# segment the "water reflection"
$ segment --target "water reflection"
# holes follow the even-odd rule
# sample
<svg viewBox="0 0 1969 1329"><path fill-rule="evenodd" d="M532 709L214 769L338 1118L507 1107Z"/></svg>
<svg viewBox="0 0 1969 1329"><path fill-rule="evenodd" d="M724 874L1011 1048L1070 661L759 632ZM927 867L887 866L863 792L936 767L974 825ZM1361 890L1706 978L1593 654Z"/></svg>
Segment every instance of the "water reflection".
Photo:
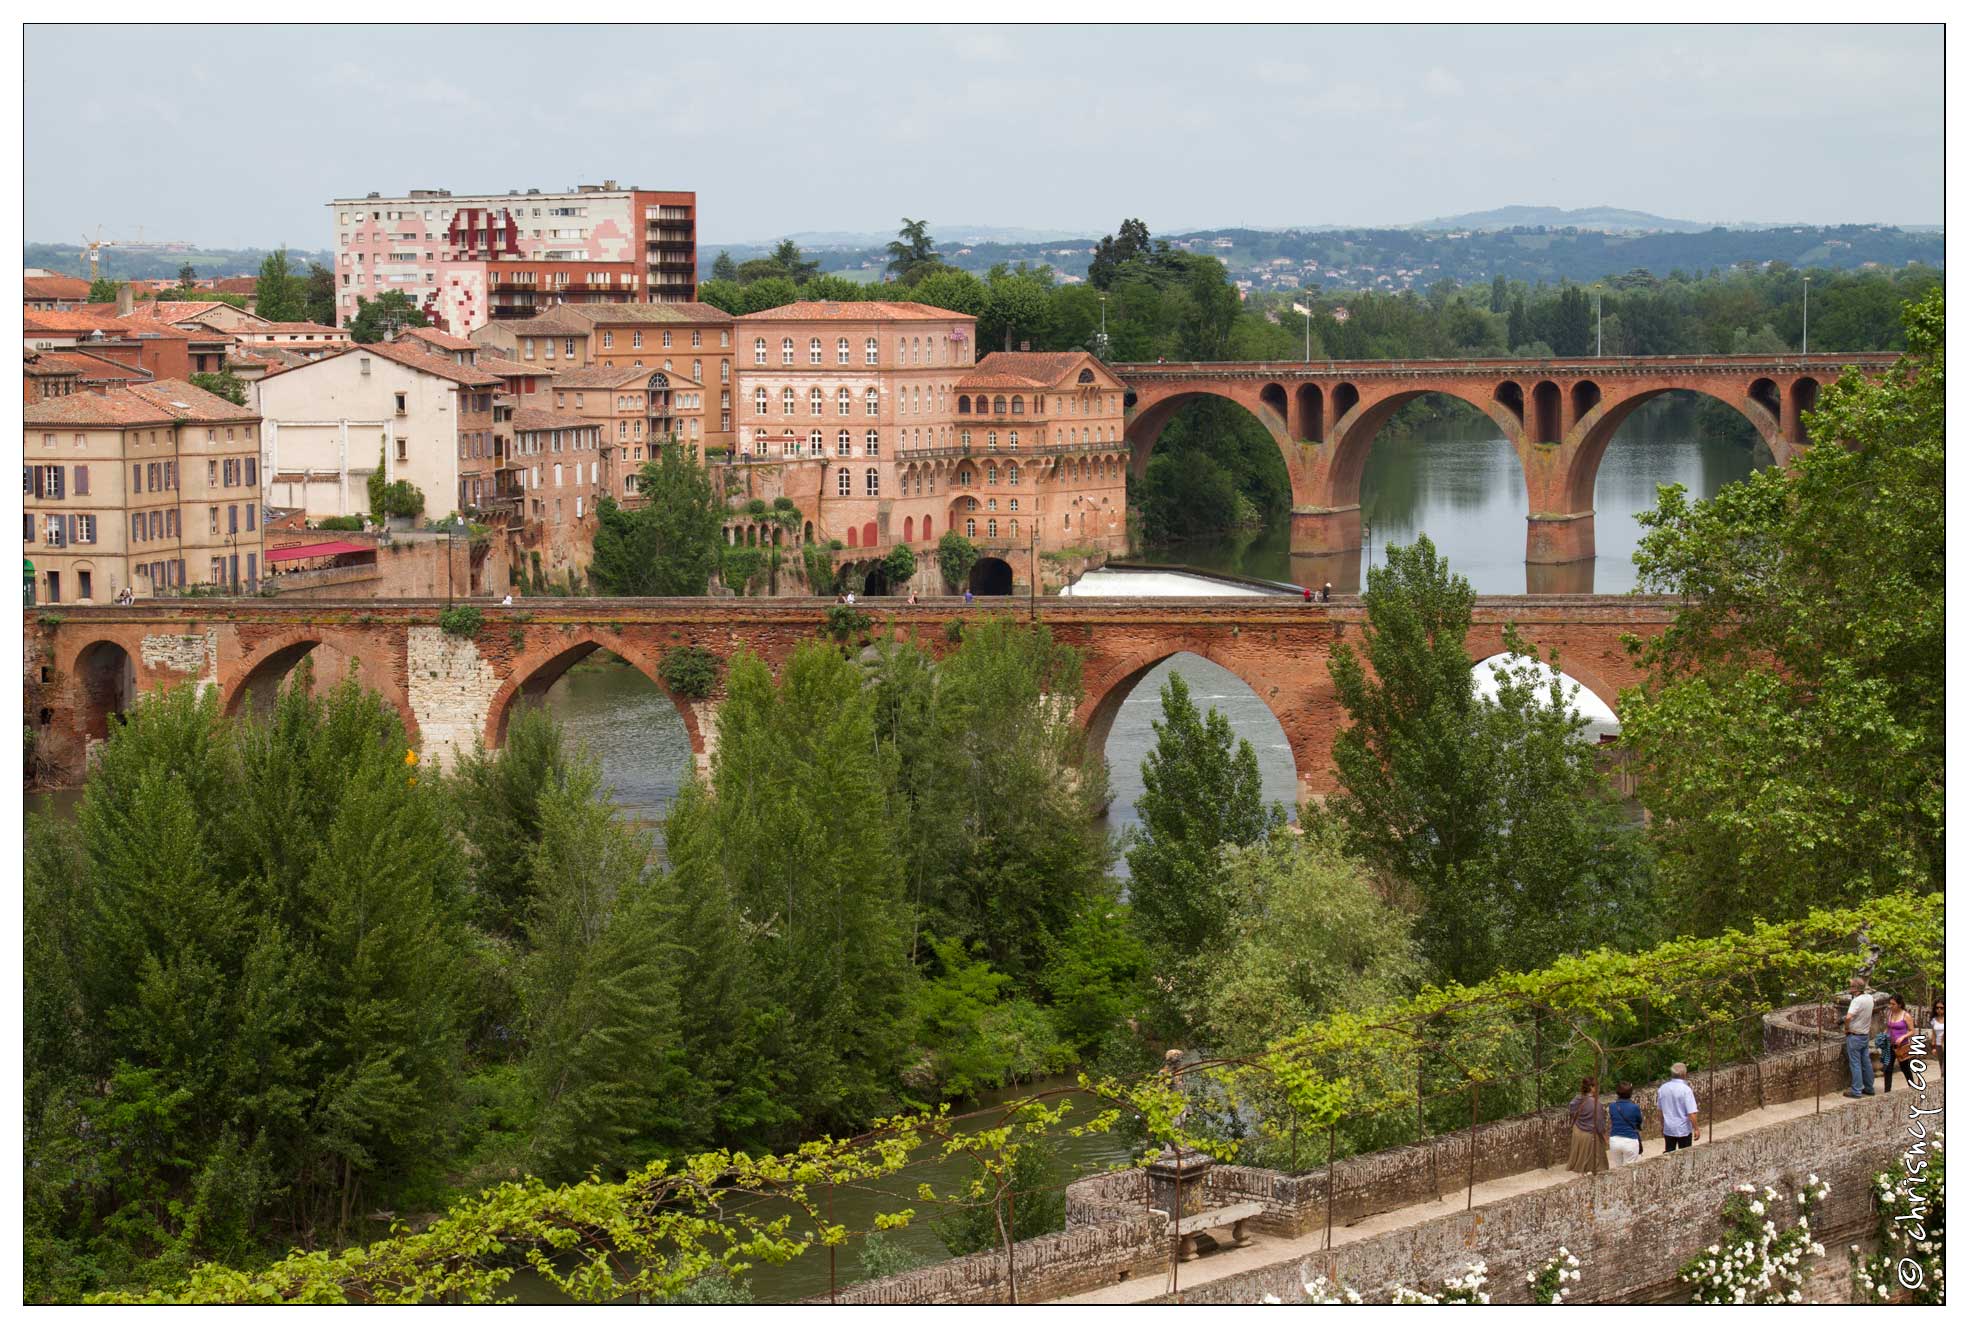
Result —
<svg viewBox="0 0 1969 1329"><path fill-rule="evenodd" d="M611 788L615 804L629 820L652 825L660 821L690 772L693 760L686 730L672 702L642 672L611 654L598 651L566 672L544 695L543 704L561 724L569 747L581 746L600 763L605 786Z"/></svg>
<svg viewBox="0 0 1969 1329"><path fill-rule="evenodd" d="M1771 459L1731 439L1700 436L1685 416L1637 414L1619 433L1601 461L1595 491L1597 558L1564 565L1527 565L1523 558L1528 505L1522 469L1510 444L1485 423L1454 420L1376 438L1362 474L1364 550L1337 555L1293 555L1285 525L1148 551L1141 561L1172 563L1314 586L1330 581L1338 592L1357 592L1366 568L1384 559L1387 544L1407 544L1424 532L1479 593L1626 592L1637 584L1632 558L1642 532L1636 515L1654 507L1659 485L1680 482L1696 497L1709 497Z"/></svg>

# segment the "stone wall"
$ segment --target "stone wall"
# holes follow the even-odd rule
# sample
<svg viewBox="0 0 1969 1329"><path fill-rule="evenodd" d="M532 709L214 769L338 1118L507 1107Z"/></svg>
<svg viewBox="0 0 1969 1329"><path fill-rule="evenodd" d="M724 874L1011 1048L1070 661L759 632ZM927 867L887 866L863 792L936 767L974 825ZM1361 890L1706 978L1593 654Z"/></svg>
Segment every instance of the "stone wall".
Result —
<svg viewBox="0 0 1969 1329"><path fill-rule="evenodd" d="M1568 1290L1568 1301L1583 1303L1667 1302L1687 1300L1676 1273L1684 1262L1723 1235L1720 1209L1731 1188L1744 1181L1792 1197L1814 1172L1832 1188L1812 1226L1828 1252L1811 1283L1818 1298L1844 1301L1850 1267L1847 1248L1873 1231L1869 1178L1895 1157L1908 1099L1884 1097L1821 1114L1809 1114L1710 1145L1485 1204L1473 1212L1452 1214L1196 1286L1180 1294L1184 1304L1253 1304L1268 1295L1301 1302L1304 1284L1320 1275L1358 1289L1369 1301L1384 1299L1395 1284L1430 1288L1480 1260L1487 1264L1493 1298L1502 1303L1526 1301L1524 1276L1563 1245L1580 1258L1582 1281ZM1796 1203L1788 1198L1776 1209L1781 1226L1796 1218Z"/></svg>

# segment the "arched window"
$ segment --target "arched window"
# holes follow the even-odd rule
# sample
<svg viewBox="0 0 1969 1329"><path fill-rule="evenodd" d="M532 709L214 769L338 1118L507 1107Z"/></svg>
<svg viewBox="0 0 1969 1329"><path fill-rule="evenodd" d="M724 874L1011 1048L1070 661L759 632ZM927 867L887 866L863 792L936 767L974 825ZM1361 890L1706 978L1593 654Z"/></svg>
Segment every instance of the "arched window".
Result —
<svg viewBox="0 0 1969 1329"><path fill-rule="evenodd" d="M998 471L994 463L987 463L985 470L985 481L987 486L995 486L998 482Z"/></svg>
<svg viewBox="0 0 1969 1329"><path fill-rule="evenodd" d="M968 450L972 443L971 430L965 429L960 431L960 445L964 448Z"/></svg>
<svg viewBox="0 0 1969 1329"><path fill-rule="evenodd" d="M998 524L995 517L987 520L987 538L995 540L998 535Z"/></svg>
<svg viewBox="0 0 1969 1329"><path fill-rule="evenodd" d="M865 436L865 456L875 457L880 455L880 438L879 431L875 429L869 429Z"/></svg>
<svg viewBox="0 0 1969 1329"><path fill-rule="evenodd" d="M1002 394L993 398L993 414L1002 415L1007 413L1007 404L1006 399Z"/></svg>
<svg viewBox="0 0 1969 1329"><path fill-rule="evenodd" d="M921 363L921 343L920 339L912 339L912 352L911 357L912 363Z"/></svg>
<svg viewBox="0 0 1969 1329"><path fill-rule="evenodd" d="M931 516L926 515L923 520L923 539L928 542L933 536Z"/></svg>
<svg viewBox="0 0 1969 1329"><path fill-rule="evenodd" d="M879 355L878 342L876 338L871 337L866 340L865 347L865 363L869 366L877 366Z"/></svg>
<svg viewBox="0 0 1969 1329"><path fill-rule="evenodd" d="M1022 415L1024 412L1024 397L1015 395L1011 398L1010 405L1010 412L1014 415Z"/></svg>
<svg viewBox="0 0 1969 1329"><path fill-rule="evenodd" d="M768 413L768 391L763 387L759 387L754 392L755 413L762 416Z"/></svg>
<svg viewBox="0 0 1969 1329"><path fill-rule="evenodd" d="M789 367L794 364L794 343L792 338L787 337L782 339L781 349L782 365Z"/></svg>
<svg viewBox="0 0 1969 1329"><path fill-rule="evenodd" d="M785 417L792 417L796 412L796 399L794 390L789 386L782 390L781 398L782 402L782 412Z"/></svg>
<svg viewBox="0 0 1969 1329"><path fill-rule="evenodd" d="M903 532L904 543L914 543L914 518L905 516Z"/></svg>
<svg viewBox="0 0 1969 1329"><path fill-rule="evenodd" d="M879 394L877 388L871 387L866 390L865 397L865 414L870 417L878 417L880 412Z"/></svg>
<svg viewBox="0 0 1969 1329"><path fill-rule="evenodd" d="M847 530L847 544L849 548L858 548L858 529L850 524ZM842 477L841 491L844 496L848 494L849 487L848 474L845 470L841 473Z"/></svg>
<svg viewBox="0 0 1969 1329"><path fill-rule="evenodd" d="M986 501L986 507L987 511L994 513L998 511L998 502L996 498L991 498Z"/></svg>
<svg viewBox="0 0 1969 1329"><path fill-rule="evenodd" d="M897 362L899 366L908 364L908 350L907 339L899 336L897 340Z"/></svg>
<svg viewBox="0 0 1969 1329"><path fill-rule="evenodd" d="M865 471L865 483L867 496L879 496L879 472L877 468L871 467Z"/></svg>
<svg viewBox="0 0 1969 1329"><path fill-rule="evenodd" d="M809 455L815 457L824 456L824 437L821 430L816 429L811 431L808 439Z"/></svg>
<svg viewBox="0 0 1969 1329"><path fill-rule="evenodd" d="M837 414L842 417L849 417L852 413L852 393L847 387L843 387L838 390L836 395L837 405Z"/></svg>
<svg viewBox="0 0 1969 1329"><path fill-rule="evenodd" d="M851 496L852 491L851 472L847 467L841 467L837 473L837 492L839 496L846 497ZM853 533L851 527L850 532L851 539Z"/></svg>
<svg viewBox="0 0 1969 1329"><path fill-rule="evenodd" d="M969 486L972 482L972 472L967 468L962 468L956 474L956 483L960 486Z"/></svg>
<svg viewBox="0 0 1969 1329"><path fill-rule="evenodd" d="M971 409L971 403L968 395L960 395L957 404L957 414L969 414Z"/></svg>
<svg viewBox="0 0 1969 1329"><path fill-rule="evenodd" d="M1015 462L1007 467L1007 485L1016 486L1020 484L1020 470Z"/></svg>
<svg viewBox="0 0 1969 1329"><path fill-rule="evenodd" d="M754 358L755 366L762 367L766 365L766 342L763 337L755 338L754 347Z"/></svg>
<svg viewBox="0 0 1969 1329"><path fill-rule="evenodd" d="M975 539L977 533L977 524L975 519L967 518L965 523L966 533L967 537Z"/></svg>
<svg viewBox="0 0 1969 1329"><path fill-rule="evenodd" d="M996 452L998 447L998 433L994 430L987 432L987 450L991 452Z"/></svg>
<svg viewBox="0 0 1969 1329"><path fill-rule="evenodd" d="M824 399L822 391L819 387L813 387L809 393L809 401L810 415L818 417L824 414Z"/></svg>
<svg viewBox="0 0 1969 1329"><path fill-rule="evenodd" d="M979 501L975 496L971 496L966 499L966 510L974 512L978 510L979 506Z"/></svg>
<svg viewBox="0 0 1969 1329"><path fill-rule="evenodd" d="M843 429L837 434L837 455L841 457L848 457L852 455L852 443L850 431Z"/></svg>
<svg viewBox="0 0 1969 1329"><path fill-rule="evenodd" d="M818 336L810 339L809 355L810 365L817 366L823 364L822 353L822 344Z"/></svg>
<svg viewBox="0 0 1969 1329"><path fill-rule="evenodd" d="M1017 452L1019 445L1019 436L1017 431L1013 430L1008 432L1008 451Z"/></svg>
<svg viewBox="0 0 1969 1329"><path fill-rule="evenodd" d="M850 364L850 345L847 338L842 337L837 340L837 364L844 366Z"/></svg>
<svg viewBox="0 0 1969 1329"><path fill-rule="evenodd" d="M1014 518L1009 522L1009 536L1015 540L1019 534L1019 524L1018 519Z"/></svg>

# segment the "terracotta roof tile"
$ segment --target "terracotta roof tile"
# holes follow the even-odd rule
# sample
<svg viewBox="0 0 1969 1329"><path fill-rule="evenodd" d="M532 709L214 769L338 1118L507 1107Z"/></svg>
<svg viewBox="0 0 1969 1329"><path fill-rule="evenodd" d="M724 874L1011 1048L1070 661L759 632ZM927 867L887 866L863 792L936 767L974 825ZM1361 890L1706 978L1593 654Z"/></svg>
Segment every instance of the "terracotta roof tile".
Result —
<svg viewBox="0 0 1969 1329"><path fill-rule="evenodd" d="M832 302L802 301L738 317L738 321L748 322L763 321L937 321L950 320L975 321L975 316L913 302L892 301Z"/></svg>
<svg viewBox="0 0 1969 1329"><path fill-rule="evenodd" d="M44 363L60 364L65 370L80 373L83 382L150 382L155 376L148 370L77 350L73 351L51 351L42 353Z"/></svg>
<svg viewBox="0 0 1969 1329"><path fill-rule="evenodd" d="M516 432L531 432L544 430L600 427L600 421L534 408L514 409L511 421L512 426Z"/></svg>
<svg viewBox="0 0 1969 1329"><path fill-rule="evenodd" d="M91 283L83 278L57 275L44 277L23 276L23 291L25 299L62 299L83 300L87 298Z"/></svg>
<svg viewBox="0 0 1969 1329"><path fill-rule="evenodd" d="M606 303L559 306L554 310L555 315L568 315L595 325L615 323L662 324L728 324L735 321L733 315L714 306L698 302L646 302L642 303Z"/></svg>
<svg viewBox="0 0 1969 1329"><path fill-rule="evenodd" d="M1062 385L1082 367L1093 368L1104 387L1112 387L1111 376L1088 352L999 352L988 353L954 385L960 391L968 389L1025 388L1053 389Z"/></svg>
<svg viewBox="0 0 1969 1329"><path fill-rule="evenodd" d="M348 335L346 330L301 320L300 322L273 322L257 323L249 330L249 334L276 333L323 333L343 337Z"/></svg>
<svg viewBox="0 0 1969 1329"><path fill-rule="evenodd" d="M502 381L498 376L482 369L458 364L453 361L394 343L374 343L349 347L342 354L366 353L378 355L401 365L472 387L498 387Z"/></svg>
<svg viewBox="0 0 1969 1329"><path fill-rule="evenodd" d="M589 325L581 321L559 317L560 310L553 314L539 315L531 318L514 320L495 320L489 326L495 326L506 332L522 336L588 336L591 330Z"/></svg>
<svg viewBox="0 0 1969 1329"><path fill-rule="evenodd" d="M174 422L229 424L258 422L261 417L255 412L179 380L167 380L111 387L102 393L82 392L34 403L24 409L26 425L123 425Z"/></svg>
<svg viewBox="0 0 1969 1329"><path fill-rule="evenodd" d="M477 361L477 368L503 377L532 376L555 377L559 372L556 368L515 361L490 354L482 349Z"/></svg>
<svg viewBox="0 0 1969 1329"><path fill-rule="evenodd" d="M121 317L85 309L70 310L24 310L24 326L26 330L80 335L100 331L126 337L142 336L189 340L189 335L165 323Z"/></svg>
<svg viewBox="0 0 1969 1329"><path fill-rule="evenodd" d="M400 330L395 340L411 339L446 350L457 351L468 351L477 349L477 343L431 327L407 327Z"/></svg>

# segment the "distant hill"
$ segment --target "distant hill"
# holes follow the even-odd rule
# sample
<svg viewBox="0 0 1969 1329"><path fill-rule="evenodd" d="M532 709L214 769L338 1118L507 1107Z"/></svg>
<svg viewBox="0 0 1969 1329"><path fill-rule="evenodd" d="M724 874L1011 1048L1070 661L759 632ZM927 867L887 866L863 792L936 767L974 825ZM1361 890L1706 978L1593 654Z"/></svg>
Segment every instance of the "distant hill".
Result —
<svg viewBox="0 0 1969 1329"><path fill-rule="evenodd" d="M1668 218L1645 212L1603 206L1574 209L1521 205L1514 205L1483 211L1436 218L1411 224L1404 229L1419 231L1443 231L1466 230L1494 231L1525 227L1571 228L1609 232L1694 232L1712 229L1713 223Z"/></svg>
<svg viewBox="0 0 1969 1329"><path fill-rule="evenodd" d="M271 249L197 249L186 251L127 250L107 246L101 251L100 268L101 276L116 280L175 279L183 265L190 263L201 278L257 275L261 264ZM27 243L24 247L24 265L83 278L89 275L87 257L76 244ZM333 267L333 253L288 247L289 265L304 275L310 261Z"/></svg>

